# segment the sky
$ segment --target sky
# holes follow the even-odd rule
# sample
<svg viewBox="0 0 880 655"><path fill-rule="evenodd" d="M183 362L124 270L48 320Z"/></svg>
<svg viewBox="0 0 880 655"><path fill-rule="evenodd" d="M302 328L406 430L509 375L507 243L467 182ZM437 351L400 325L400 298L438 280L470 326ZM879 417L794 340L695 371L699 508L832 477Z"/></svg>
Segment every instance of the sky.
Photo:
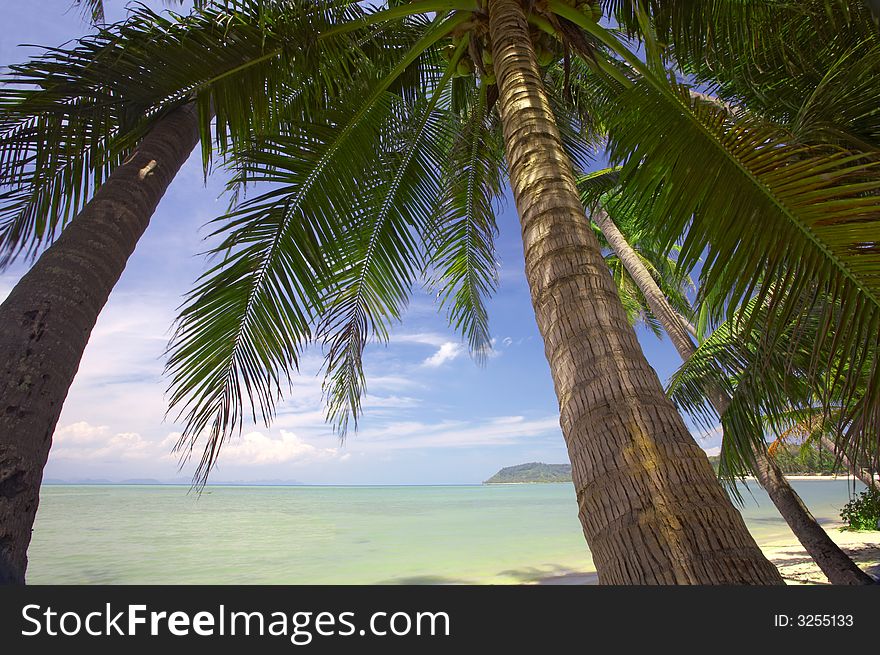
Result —
<svg viewBox="0 0 880 655"><path fill-rule="evenodd" d="M494 349L485 366L476 365L428 291L417 289L403 321L394 328L388 344L370 344L364 356L368 391L359 428L342 443L325 423L321 392L321 352L310 352L303 360L292 390L280 404L272 426L249 423L224 448L211 482L297 481L308 484L466 484L484 481L502 467L533 461L560 463L569 461L558 423L558 407L526 285L518 219L509 192L498 215L500 286L489 306ZM195 466L170 452L183 426L166 414L167 379L163 377L164 353L181 298L206 266L206 223L226 208L221 174L204 181L197 152L174 179L97 323L59 420L44 480L131 480L189 481ZM40 51L19 44L57 46L86 33L90 28L69 0L31 0L26 3L4 3L4 20L0 26L0 66L17 63ZM649 360L664 383L681 362L670 344L639 328L639 338ZM27 267L23 261L0 273L0 300L5 297ZM692 430L700 445L713 453L719 444L718 431L705 434ZM124 18L124 2L105 0L109 21Z"/></svg>

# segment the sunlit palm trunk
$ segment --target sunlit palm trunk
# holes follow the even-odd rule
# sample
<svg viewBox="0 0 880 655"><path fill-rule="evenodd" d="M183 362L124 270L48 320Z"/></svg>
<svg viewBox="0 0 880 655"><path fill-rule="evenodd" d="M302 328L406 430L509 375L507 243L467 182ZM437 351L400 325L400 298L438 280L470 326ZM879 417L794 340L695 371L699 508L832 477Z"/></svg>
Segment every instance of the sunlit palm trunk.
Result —
<svg viewBox="0 0 880 655"><path fill-rule="evenodd" d="M490 28L511 183L521 219L528 283L560 405L560 423L569 450L581 521L602 584L780 584L782 578L756 545L741 517L723 493L702 450L697 446L643 355L614 288L596 239L585 220L571 169L542 86L523 10L517 0L489 0Z"/></svg>
<svg viewBox="0 0 880 655"><path fill-rule="evenodd" d="M157 122L129 160L114 171L91 200L18 283L0 308L0 504L0 583L24 584L28 547L39 498L39 489L55 427L95 322L166 189L198 141L198 125L193 107L180 108Z"/></svg>
<svg viewBox="0 0 880 655"><path fill-rule="evenodd" d="M874 581L858 567L833 541L815 519L801 499L788 482L765 448L755 448L754 453L755 461L754 474L797 538L833 584L870 584ZM686 361L697 351L685 327L646 267L604 210L598 209L591 216L645 298L651 311L663 327L682 359ZM718 389L710 401L721 416L730 404L730 398Z"/></svg>

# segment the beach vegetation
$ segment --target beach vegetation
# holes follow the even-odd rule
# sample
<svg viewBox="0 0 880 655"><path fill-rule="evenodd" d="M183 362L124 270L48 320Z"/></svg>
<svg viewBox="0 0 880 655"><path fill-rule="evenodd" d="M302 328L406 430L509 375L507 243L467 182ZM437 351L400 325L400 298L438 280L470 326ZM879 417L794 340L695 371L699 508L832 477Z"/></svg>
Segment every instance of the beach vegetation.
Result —
<svg viewBox="0 0 880 655"><path fill-rule="evenodd" d="M873 531L880 530L880 488L875 486L860 493L842 508L840 514L841 518L846 524L846 529L853 530L866 530Z"/></svg>

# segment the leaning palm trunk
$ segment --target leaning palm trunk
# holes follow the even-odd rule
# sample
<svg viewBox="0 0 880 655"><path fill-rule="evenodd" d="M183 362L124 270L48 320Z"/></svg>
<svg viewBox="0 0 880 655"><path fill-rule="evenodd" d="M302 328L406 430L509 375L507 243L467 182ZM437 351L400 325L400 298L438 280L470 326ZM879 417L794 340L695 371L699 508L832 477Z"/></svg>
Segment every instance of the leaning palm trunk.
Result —
<svg viewBox="0 0 880 655"><path fill-rule="evenodd" d="M168 186L198 141L198 126L194 108L188 105L161 118L127 161L115 170L83 209L14 288L0 308L0 372L0 527L0 583L24 584L28 548L38 503L41 478L61 409L98 316Z"/></svg>
<svg viewBox="0 0 880 655"><path fill-rule="evenodd" d="M844 453L840 452L838 455L841 461L851 475L870 488L877 486L877 482L874 477L874 473L859 466ZM820 445L831 452L836 453L837 449L833 441L824 436L820 437Z"/></svg>
<svg viewBox="0 0 880 655"><path fill-rule="evenodd" d="M489 0L489 21L499 92L499 106L512 187L521 221L527 274L532 300L560 405L560 422L571 460L581 522L602 584L781 584L781 576L760 551L735 508L725 496L702 450L697 446L642 353L609 276L595 236L585 222L572 171L543 88L523 9L517 0Z"/></svg>
<svg viewBox="0 0 880 655"><path fill-rule="evenodd" d="M755 461L754 472L759 482L766 491L792 531L832 584L870 584L874 581L858 567L833 541L818 523L784 476L765 448L754 448L753 453ZM686 361L697 351L685 327L659 287L605 210L598 209L591 215L614 252L618 257L645 298L649 308L663 327L682 359ZM715 390L710 399L719 415L723 415L730 403L730 398L720 390Z"/></svg>

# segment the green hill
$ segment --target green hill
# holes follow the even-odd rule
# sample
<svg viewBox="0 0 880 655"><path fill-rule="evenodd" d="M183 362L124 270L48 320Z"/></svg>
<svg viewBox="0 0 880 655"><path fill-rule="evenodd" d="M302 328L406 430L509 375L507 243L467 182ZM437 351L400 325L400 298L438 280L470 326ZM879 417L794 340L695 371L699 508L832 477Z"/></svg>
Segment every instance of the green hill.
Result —
<svg viewBox="0 0 880 655"><path fill-rule="evenodd" d="M503 468L484 483L489 484L530 483L548 483L571 482L571 466L567 464L549 464L534 462Z"/></svg>

